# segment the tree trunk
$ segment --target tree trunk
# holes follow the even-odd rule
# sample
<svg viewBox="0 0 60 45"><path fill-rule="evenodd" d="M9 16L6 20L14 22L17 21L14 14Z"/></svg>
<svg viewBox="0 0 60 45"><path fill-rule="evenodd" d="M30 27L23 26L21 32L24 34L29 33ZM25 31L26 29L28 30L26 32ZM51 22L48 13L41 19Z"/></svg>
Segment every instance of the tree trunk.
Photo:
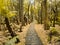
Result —
<svg viewBox="0 0 60 45"><path fill-rule="evenodd" d="M5 18L5 23L7 27L10 34L11 34L12 38L16 36L17 36L15 32L13 32L11 27L10 27L8 18L6 16ZM17 42L16 40L17 43L21 41L17 38L16 37Z"/></svg>
<svg viewBox="0 0 60 45"><path fill-rule="evenodd" d="M42 23L42 16L43 4L41 2L41 25Z"/></svg>
<svg viewBox="0 0 60 45"><path fill-rule="evenodd" d="M31 23L33 20L33 14L32 3L31 6Z"/></svg>
<svg viewBox="0 0 60 45"><path fill-rule="evenodd" d="M38 24L40 24L40 9L38 9Z"/></svg>
<svg viewBox="0 0 60 45"><path fill-rule="evenodd" d="M28 4L28 23L30 23L30 21L29 10L30 4Z"/></svg>
<svg viewBox="0 0 60 45"><path fill-rule="evenodd" d="M49 24L48 20L47 9L47 0L44 0L44 9L45 13L44 24L44 28L45 30L49 30Z"/></svg>
<svg viewBox="0 0 60 45"><path fill-rule="evenodd" d="M53 20L53 27L55 27L55 15L56 15L55 13Z"/></svg>
<svg viewBox="0 0 60 45"><path fill-rule="evenodd" d="M21 23L21 0L19 0L19 17Z"/></svg>
<svg viewBox="0 0 60 45"><path fill-rule="evenodd" d="M54 16L53 23L53 27L55 27L55 23L57 20L58 13L57 6L57 5L54 6L56 7L55 10L53 8Z"/></svg>
<svg viewBox="0 0 60 45"><path fill-rule="evenodd" d="M12 37L16 36L16 35L12 30L12 29L9 24L8 18L6 16L5 18L5 23L8 29L8 30Z"/></svg>
<svg viewBox="0 0 60 45"><path fill-rule="evenodd" d="M23 27L25 25L24 22L23 10L23 0L19 0L19 14L20 22L22 22Z"/></svg>
<svg viewBox="0 0 60 45"><path fill-rule="evenodd" d="M21 33L22 31L22 26L24 26L25 25L23 13L23 0L19 0L19 16L21 24L20 29Z"/></svg>

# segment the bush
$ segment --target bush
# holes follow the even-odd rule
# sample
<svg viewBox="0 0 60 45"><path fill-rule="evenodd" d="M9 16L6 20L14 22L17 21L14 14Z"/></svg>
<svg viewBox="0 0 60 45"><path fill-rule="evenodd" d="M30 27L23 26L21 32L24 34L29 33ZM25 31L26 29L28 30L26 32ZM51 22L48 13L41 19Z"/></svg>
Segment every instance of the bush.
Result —
<svg viewBox="0 0 60 45"><path fill-rule="evenodd" d="M55 28L56 27L52 27L51 26L50 31L48 35L48 39L49 43L51 43L52 37L52 36L56 36L58 33Z"/></svg>
<svg viewBox="0 0 60 45"><path fill-rule="evenodd" d="M56 29L54 28L56 27L52 27L50 30L50 33L48 34L56 36L58 33Z"/></svg>
<svg viewBox="0 0 60 45"><path fill-rule="evenodd" d="M47 40L48 40L49 43L51 43L52 37L49 36Z"/></svg>

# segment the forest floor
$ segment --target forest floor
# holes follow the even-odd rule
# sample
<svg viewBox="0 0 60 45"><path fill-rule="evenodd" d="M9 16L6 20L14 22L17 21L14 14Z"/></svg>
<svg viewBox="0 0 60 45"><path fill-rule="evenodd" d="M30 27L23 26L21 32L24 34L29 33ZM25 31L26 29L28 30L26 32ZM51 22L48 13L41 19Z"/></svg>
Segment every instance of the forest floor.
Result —
<svg viewBox="0 0 60 45"><path fill-rule="evenodd" d="M24 26L22 30L24 32L19 33L17 32L19 36L20 41L21 42L15 45L25 45L25 39L27 32L28 29L30 25L29 24L25 26Z"/></svg>
<svg viewBox="0 0 60 45"><path fill-rule="evenodd" d="M19 29L20 27L20 23L19 25L15 24L13 24L13 22L11 27L15 29L12 30L17 34L18 39L19 37L20 42L17 44L16 45L25 45L25 39L27 31L30 25L29 24L25 26L22 27L22 32L19 32L18 29L21 30ZM12 45L15 45L15 44L11 42L14 42L15 37L10 40L8 39L11 37L8 31L7 30L5 31L0 31L0 45L4 45L2 44L5 43L5 45L8 45L8 43ZM7 33L7 38L6 36ZM9 34L9 35L8 36L8 34Z"/></svg>
<svg viewBox="0 0 60 45"><path fill-rule="evenodd" d="M40 38L43 44L45 45L50 45L48 41L48 33L49 33L49 30L44 30L43 24L38 24L36 23L34 24L34 27L39 38ZM20 39L20 43L16 44L16 45L25 45L25 42L26 42L26 35L30 26L30 24L26 25L26 26L23 26L22 30L23 32L16 32L16 33L19 36L19 39ZM60 33L60 26L56 25L56 27L55 27L57 31ZM53 36L53 38L52 38L52 45L54 45L54 40L56 40L57 38ZM2 32L0 31L0 35L2 35ZM4 36L2 36L3 38ZM7 39L5 39L6 41ZM0 37L1 38L1 36ZM2 38L4 40L4 39ZM3 35L4 35L4 34Z"/></svg>
<svg viewBox="0 0 60 45"><path fill-rule="evenodd" d="M48 30L44 30L44 25L43 24L39 24L35 23L34 27L37 33L38 37L40 37L41 40L44 45L50 45L55 45L55 42L54 42L57 38L54 36L53 35L52 42L51 44L48 42L48 35L50 31ZM23 32L17 32L18 36L19 34L20 43L16 44L17 45L25 45L26 39L27 36L26 36L28 32L28 30L30 26L30 24L27 24L29 25L23 26L23 30L22 28ZM59 31L60 27L60 26L56 25L56 27L55 27L58 32L60 33L60 29Z"/></svg>
<svg viewBox="0 0 60 45"><path fill-rule="evenodd" d="M48 39L48 35L50 31L51 30L44 30L43 24L35 24L35 28L38 35L42 41L44 45L55 45L54 41L57 40L58 37L53 36L52 38L52 42L53 43L49 44ZM60 26L56 25L56 27L55 27L58 32L60 33Z"/></svg>

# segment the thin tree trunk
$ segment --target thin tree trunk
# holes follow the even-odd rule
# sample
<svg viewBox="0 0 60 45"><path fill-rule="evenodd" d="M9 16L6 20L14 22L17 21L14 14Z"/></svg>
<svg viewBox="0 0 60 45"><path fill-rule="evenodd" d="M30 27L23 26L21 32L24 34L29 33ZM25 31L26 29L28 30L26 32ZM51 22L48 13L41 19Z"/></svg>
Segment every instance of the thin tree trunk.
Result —
<svg viewBox="0 0 60 45"><path fill-rule="evenodd" d="M42 12L43 6L41 2L41 4L41 25L42 23Z"/></svg>
<svg viewBox="0 0 60 45"><path fill-rule="evenodd" d="M28 4L28 23L30 23L30 21L29 10L30 4Z"/></svg>
<svg viewBox="0 0 60 45"><path fill-rule="evenodd" d="M54 28L56 23L55 23L57 20L58 13L57 6L57 5L54 6L56 7L54 11L54 8L53 11L55 15L54 16L53 22L53 26Z"/></svg>
<svg viewBox="0 0 60 45"><path fill-rule="evenodd" d="M55 27L55 15L56 15L55 13L53 20L53 27Z"/></svg>
<svg viewBox="0 0 60 45"><path fill-rule="evenodd" d="M40 9L38 9L38 24L40 24Z"/></svg>
<svg viewBox="0 0 60 45"><path fill-rule="evenodd" d="M32 4L31 5L31 23L33 20L33 15Z"/></svg>

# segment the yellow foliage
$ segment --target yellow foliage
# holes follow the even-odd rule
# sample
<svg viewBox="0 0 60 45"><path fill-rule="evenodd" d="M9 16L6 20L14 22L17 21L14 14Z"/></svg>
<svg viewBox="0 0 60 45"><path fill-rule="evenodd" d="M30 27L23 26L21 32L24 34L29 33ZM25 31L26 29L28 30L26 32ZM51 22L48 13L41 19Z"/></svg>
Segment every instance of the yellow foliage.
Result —
<svg viewBox="0 0 60 45"><path fill-rule="evenodd" d="M0 14L4 16L9 18L10 17L14 16L16 13L15 11L10 11L8 8L11 4L10 0L0 0Z"/></svg>
<svg viewBox="0 0 60 45"><path fill-rule="evenodd" d="M16 15L16 11L10 11L7 15L8 18L12 17Z"/></svg>

